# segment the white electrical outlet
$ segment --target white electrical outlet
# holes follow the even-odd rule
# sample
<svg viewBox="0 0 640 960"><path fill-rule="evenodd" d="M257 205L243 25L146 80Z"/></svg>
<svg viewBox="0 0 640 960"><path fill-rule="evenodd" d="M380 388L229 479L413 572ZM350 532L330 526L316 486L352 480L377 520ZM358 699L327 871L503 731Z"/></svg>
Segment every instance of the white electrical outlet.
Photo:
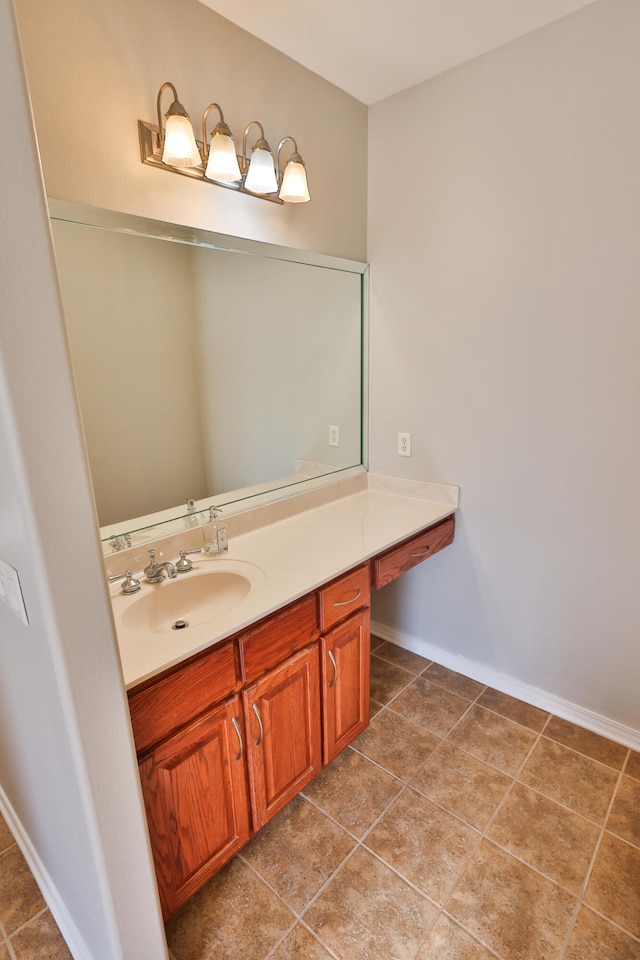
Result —
<svg viewBox="0 0 640 960"><path fill-rule="evenodd" d="M339 426L333 425L329 425L329 446L339 447Z"/></svg>
<svg viewBox="0 0 640 960"><path fill-rule="evenodd" d="M398 456L411 457L411 433L398 433Z"/></svg>
<svg viewBox="0 0 640 960"><path fill-rule="evenodd" d="M15 613L24 624L28 626L29 622L25 606L17 570L0 558L0 600L7 604L11 610Z"/></svg>

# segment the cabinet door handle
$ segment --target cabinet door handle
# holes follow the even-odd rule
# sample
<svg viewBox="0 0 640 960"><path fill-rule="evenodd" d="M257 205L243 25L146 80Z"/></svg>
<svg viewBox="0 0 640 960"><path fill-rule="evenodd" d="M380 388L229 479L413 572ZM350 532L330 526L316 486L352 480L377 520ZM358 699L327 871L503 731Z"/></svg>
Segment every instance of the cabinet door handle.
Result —
<svg viewBox="0 0 640 960"><path fill-rule="evenodd" d="M242 758L243 754L243 741L241 732L240 727L238 721L235 717L231 717L231 722L236 733L238 739L239 745L239 752L236 756L236 761L238 761Z"/></svg>
<svg viewBox="0 0 640 960"><path fill-rule="evenodd" d="M332 681L328 684L329 688L333 687L337 681L338 671L337 665L333 654L331 650L328 651L328 656L334 669L334 673Z"/></svg>
<svg viewBox="0 0 640 960"><path fill-rule="evenodd" d="M253 703L252 708L258 721L260 730L259 737L255 744L256 748L260 746L263 740L264 733L263 726L259 711L257 704Z"/></svg>
<svg viewBox="0 0 640 960"><path fill-rule="evenodd" d="M419 558L425 556L429 553L430 549L430 545L424 549L424 550L410 555L411 558Z"/></svg>
<svg viewBox="0 0 640 960"><path fill-rule="evenodd" d="M362 589L358 588L354 597L348 600L335 602L333 604L334 607L340 607L344 605L348 605L356 601L360 598L361 594L361 590Z"/></svg>

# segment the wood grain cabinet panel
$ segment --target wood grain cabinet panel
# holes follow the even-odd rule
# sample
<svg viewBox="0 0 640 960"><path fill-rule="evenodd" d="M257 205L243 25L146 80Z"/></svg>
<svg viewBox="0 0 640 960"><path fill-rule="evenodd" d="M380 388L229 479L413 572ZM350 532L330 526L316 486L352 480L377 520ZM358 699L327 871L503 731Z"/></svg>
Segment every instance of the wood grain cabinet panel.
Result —
<svg viewBox="0 0 640 960"><path fill-rule="evenodd" d="M318 638L317 611L317 599L315 594L311 594L289 606L284 610L273 615L251 629L239 638L240 656L245 683L251 683L294 653Z"/></svg>
<svg viewBox="0 0 640 960"><path fill-rule="evenodd" d="M369 606L370 600L370 584L369 565L367 564L349 573L320 589L319 594L319 606L320 628L323 633L359 609Z"/></svg>
<svg viewBox="0 0 640 960"><path fill-rule="evenodd" d="M249 776L254 830L258 830L307 784L322 768L320 708L319 659L319 644L315 643L301 651L243 691Z"/></svg>
<svg viewBox="0 0 640 960"><path fill-rule="evenodd" d="M166 919L208 880L249 838L249 807L244 755L242 710L239 696L235 696L209 712L155 749L139 766L140 775L163 914Z"/></svg>
<svg viewBox="0 0 640 960"><path fill-rule="evenodd" d="M377 589L383 587L402 574L437 552L452 542L454 534L454 515L448 517L419 534L413 537L375 558L372 563L372 585Z"/></svg>
<svg viewBox="0 0 640 960"><path fill-rule="evenodd" d="M328 763L365 729L369 721L369 673L370 623L369 610L365 609L336 627L321 638L323 713L323 744L324 764Z"/></svg>
<svg viewBox="0 0 640 960"><path fill-rule="evenodd" d="M238 690L240 685L236 669L234 646L232 642L225 642L213 647L205 654L154 680L150 684L129 692L129 706L137 752L142 754L208 709Z"/></svg>

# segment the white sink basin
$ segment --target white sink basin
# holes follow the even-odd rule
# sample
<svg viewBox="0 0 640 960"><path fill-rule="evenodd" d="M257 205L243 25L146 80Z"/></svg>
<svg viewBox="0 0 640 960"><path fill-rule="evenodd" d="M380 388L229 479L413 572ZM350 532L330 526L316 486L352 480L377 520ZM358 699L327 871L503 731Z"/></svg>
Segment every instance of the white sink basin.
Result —
<svg viewBox="0 0 640 960"><path fill-rule="evenodd" d="M246 598L252 590L264 584L264 576L261 570L253 565L242 561L216 559L212 561L205 561L191 571L180 575L174 580L165 579L160 584L143 584L140 592L127 598L120 596L114 608L122 629L130 633L146 635L166 634L174 630L177 634L189 632L189 628L199 626L230 612Z"/></svg>

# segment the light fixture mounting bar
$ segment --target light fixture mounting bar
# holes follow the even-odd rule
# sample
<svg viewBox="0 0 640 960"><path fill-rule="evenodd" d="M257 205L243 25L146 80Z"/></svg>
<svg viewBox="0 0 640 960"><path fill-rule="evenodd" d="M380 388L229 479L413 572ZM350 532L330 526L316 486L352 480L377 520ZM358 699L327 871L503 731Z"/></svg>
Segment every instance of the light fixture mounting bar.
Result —
<svg viewBox="0 0 640 960"><path fill-rule="evenodd" d="M245 188L243 182L231 182L225 183L207 179L204 174L205 164L195 167L178 168L162 162L162 148L160 144L158 125L138 120L138 127L141 157L142 162L157 168L204 182L213 186L221 187L282 205L283 201L275 194L271 195L255 193ZM202 142L196 141L202 155ZM238 157L240 163L242 158Z"/></svg>

